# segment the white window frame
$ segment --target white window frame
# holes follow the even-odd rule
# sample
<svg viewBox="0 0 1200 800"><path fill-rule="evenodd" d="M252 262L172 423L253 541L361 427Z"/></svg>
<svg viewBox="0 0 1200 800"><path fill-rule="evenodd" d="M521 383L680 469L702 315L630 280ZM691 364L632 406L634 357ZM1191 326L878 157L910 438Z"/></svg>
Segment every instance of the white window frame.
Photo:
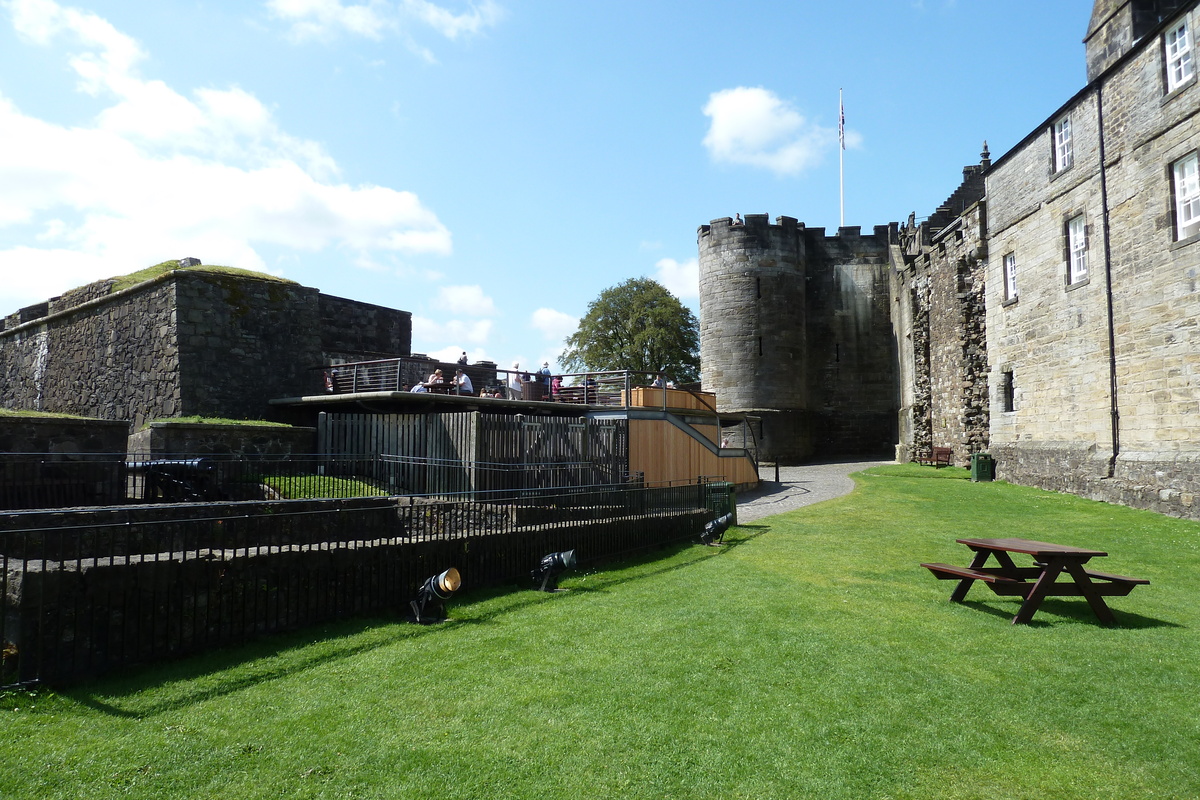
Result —
<svg viewBox="0 0 1200 800"><path fill-rule="evenodd" d="M1088 251L1085 218L1082 213L1069 219L1067 223L1068 255L1068 283L1073 285L1088 280Z"/></svg>
<svg viewBox="0 0 1200 800"><path fill-rule="evenodd" d="M1071 167L1073 163L1073 155L1070 114L1064 116L1055 122L1053 128L1054 158L1054 169L1056 173Z"/></svg>
<svg viewBox="0 0 1200 800"><path fill-rule="evenodd" d="M1173 163L1172 168L1175 207L1176 241L1186 239L1200 232L1200 159L1195 151Z"/></svg>
<svg viewBox="0 0 1200 800"><path fill-rule="evenodd" d="M1189 81L1194 76L1194 68L1192 54L1192 39L1187 21L1183 20L1179 26L1168 31L1164 36L1164 54L1166 70L1167 92L1173 91Z"/></svg>
<svg viewBox="0 0 1200 800"><path fill-rule="evenodd" d="M1005 300L1015 300L1018 295L1016 279L1016 266L1015 253L1009 253L1004 256L1003 265L1003 271L1005 291Z"/></svg>

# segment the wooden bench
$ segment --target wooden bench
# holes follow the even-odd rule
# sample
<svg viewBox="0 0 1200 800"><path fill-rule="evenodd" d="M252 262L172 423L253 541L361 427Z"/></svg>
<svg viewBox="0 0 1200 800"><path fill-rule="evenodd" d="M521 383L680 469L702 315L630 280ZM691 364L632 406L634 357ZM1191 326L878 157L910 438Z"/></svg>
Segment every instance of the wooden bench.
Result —
<svg viewBox="0 0 1200 800"><path fill-rule="evenodd" d="M921 563L921 567L928 569L938 580L983 581L997 595L1027 597L1034 588L1034 581L1042 570L1042 566L1026 567L972 568L939 563ZM1083 570L1090 580L1101 581L1092 589L1098 596L1111 597L1128 596L1137 585L1149 585L1149 580L1117 575L1089 570ZM1082 590L1066 584L1056 584L1055 595L1083 595ZM970 583L961 584L956 594L960 601Z"/></svg>
<svg viewBox="0 0 1200 800"><path fill-rule="evenodd" d="M952 449L948 447L932 447L930 450L919 455L916 459L917 463L925 465L931 465L938 468L951 465Z"/></svg>
<svg viewBox="0 0 1200 800"><path fill-rule="evenodd" d="M923 563L919 566L929 569L937 579L944 580L965 578L983 581L990 584L1021 584L1022 580L1000 574L996 571L985 569L974 569L967 567L962 567L940 563Z"/></svg>
<svg viewBox="0 0 1200 800"><path fill-rule="evenodd" d="M1151 582L1147 579L1141 579L1088 570L1083 570L1089 579L1098 580L1107 582L1102 593L1106 596L1126 596L1138 585L1147 585Z"/></svg>

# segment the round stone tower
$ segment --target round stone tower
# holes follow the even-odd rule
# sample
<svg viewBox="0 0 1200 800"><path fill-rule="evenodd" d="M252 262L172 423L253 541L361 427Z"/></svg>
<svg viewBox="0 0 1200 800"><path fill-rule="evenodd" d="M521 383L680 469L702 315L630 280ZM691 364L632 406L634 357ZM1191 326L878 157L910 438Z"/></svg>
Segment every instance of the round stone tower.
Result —
<svg viewBox="0 0 1200 800"><path fill-rule="evenodd" d="M863 236L859 227L840 227L836 236L825 236L825 228L807 228L792 217L778 217L772 225L766 215L747 215L744 222L721 218L699 228L701 370L704 388L716 393L718 411L750 413L762 422L756 429L760 458L795 464L813 457L890 453L894 450L898 401L896 348L890 318L889 277L890 243L897 238L896 225L876 226L873 234Z"/></svg>
<svg viewBox="0 0 1200 800"><path fill-rule="evenodd" d="M780 217L771 225L766 214L748 214L741 225L728 218L715 220L698 231L700 278L700 348L704 389L716 392L719 411L767 413L773 420L763 426L761 444L774 457L798 459L809 455L803 417L808 404L806 385L807 327L804 320L806 304L806 260L804 229L793 217Z"/></svg>

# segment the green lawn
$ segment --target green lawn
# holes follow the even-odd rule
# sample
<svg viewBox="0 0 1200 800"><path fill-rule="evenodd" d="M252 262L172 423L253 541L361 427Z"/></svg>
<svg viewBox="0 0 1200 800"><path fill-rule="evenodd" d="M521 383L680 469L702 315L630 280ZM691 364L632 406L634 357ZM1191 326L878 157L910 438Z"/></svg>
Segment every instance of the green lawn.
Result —
<svg viewBox="0 0 1200 800"><path fill-rule="evenodd" d="M367 480L310 474L305 475L267 476L262 478L261 483L276 491L285 499L350 498L384 496L388 495L388 491Z"/></svg>
<svg viewBox="0 0 1200 800"><path fill-rule="evenodd" d="M652 798L1200 798L1200 716L1192 692L1200 683L1199 524L999 483L969 483L963 470L897 466L869 470L851 496L733 529L724 548L683 547L616 568L574 574L558 595L513 590L467 595L452 605L450 623L424 628L381 619L340 625L127 675L64 692L9 695L0 700L0 797L6 798ZM1008 624L1019 600L996 597L978 583L962 606L947 602L953 583L936 581L918 561L967 562L970 553L953 540L964 535L1038 538L1108 550L1099 569L1153 581L1112 602L1119 626L1101 627L1082 599L1049 599L1029 627Z"/></svg>

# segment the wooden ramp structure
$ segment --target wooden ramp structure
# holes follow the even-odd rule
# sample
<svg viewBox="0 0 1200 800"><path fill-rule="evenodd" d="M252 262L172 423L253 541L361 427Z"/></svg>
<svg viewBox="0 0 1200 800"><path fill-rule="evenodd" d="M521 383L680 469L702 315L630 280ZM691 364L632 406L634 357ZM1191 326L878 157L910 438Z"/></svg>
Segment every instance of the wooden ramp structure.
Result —
<svg viewBox="0 0 1200 800"><path fill-rule="evenodd" d="M722 433L720 418L681 410L629 408L609 411L590 410L575 417L557 417L471 412L379 413L320 412L317 422L319 454L330 457L377 458L375 480L395 494L501 494L572 486L582 487L635 481L655 485L722 481L747 489L758 484L757 466L748 447L722 447L725 439L745 440L744 429L735 437Z"/></svg>

